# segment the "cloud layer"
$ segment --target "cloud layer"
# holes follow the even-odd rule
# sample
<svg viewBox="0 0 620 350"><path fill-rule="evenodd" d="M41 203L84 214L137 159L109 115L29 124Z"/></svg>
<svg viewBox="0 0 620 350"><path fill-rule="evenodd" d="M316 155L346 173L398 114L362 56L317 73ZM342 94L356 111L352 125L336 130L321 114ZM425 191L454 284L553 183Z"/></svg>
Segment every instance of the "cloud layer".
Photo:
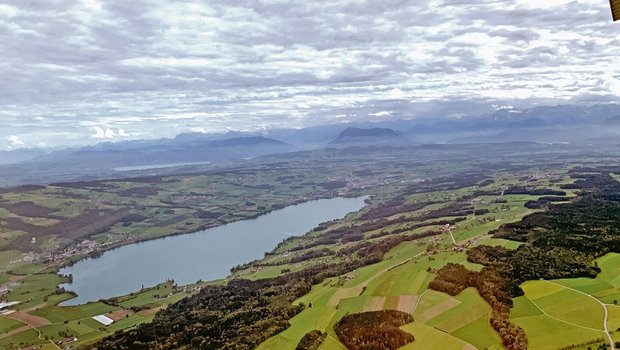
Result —
<svg viewBox="0 0 620 350"><path fill-rule="evenodd" d="M594 0L572 1L560 0L434 0L426 2L411 0L334 0L330 1L252 0L171 1L161 0L53 0L39 1L5 0L0 6L0 77L0 148L23 146L82 144L102 140L170 136L183 131L251 130L267 127L295 127L338 120L371 119L399 116L415 118L434 105L467 101L475 103L529 105L542 102L601 101L616 100L620 94L620 26L611 22L607 1Z"/></svg>

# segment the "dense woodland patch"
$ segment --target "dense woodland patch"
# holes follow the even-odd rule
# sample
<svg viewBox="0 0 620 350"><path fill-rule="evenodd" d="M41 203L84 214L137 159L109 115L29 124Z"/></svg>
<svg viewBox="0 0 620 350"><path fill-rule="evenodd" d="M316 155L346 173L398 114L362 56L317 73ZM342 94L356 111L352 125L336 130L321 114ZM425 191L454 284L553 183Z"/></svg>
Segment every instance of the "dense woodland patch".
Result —
<svg viewBox="0 0 620 350"><path fill-rule="evenodd" d="M317 330L313 330L304 335L298 344L295 350L317 350L321 345L324 340L327 336L327 333Z"/></svg>
<svg viewBox="0 0 620 350"><path fill-rule="evenodd" d="M414 321L412 314L394 310L382 310L348 315L344 316L334 327L334 330L343 344L350 350L394 350L414 341L414 336L398 328L398 327Z"/></svg>

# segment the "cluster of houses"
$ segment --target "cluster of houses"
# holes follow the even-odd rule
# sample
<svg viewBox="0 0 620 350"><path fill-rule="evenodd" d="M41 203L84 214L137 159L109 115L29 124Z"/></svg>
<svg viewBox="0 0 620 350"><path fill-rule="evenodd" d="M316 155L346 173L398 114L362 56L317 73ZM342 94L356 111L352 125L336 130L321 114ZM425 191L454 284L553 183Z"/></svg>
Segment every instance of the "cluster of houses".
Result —
<svg viewBox="0 0 620 350"><path fill-rule="evenodd" d="M199 202L205 202L211 200L215 198L215 196L211 194L206 194L190 193L188 194L182 194L170 196L169 199L172 202L176 203Z"/></svg>
<svg viewBox="0 0 620 350"><path fill-rule="evenodd" d="M33 263L38 262L47 263L59 261L78 255L87 255L95 251L99 245L97 242L90 240L85 240L67 248L41 253L27 252L29 253L22 253L18 259L9 263L13 264L22 262L27 263ZM0 289L0 295L3 293Z"/></svg>
<svg viewBox="0 0 620 350"><path fill-rule="evenodd" d="M60 348L60 346L64 346L64 349L73 349L73 346L69 345L70 344L75 342L79 339L78 338L74 336L70 336L56 342L57 347ZM23 350L34 350L43 349L43 347L41 346L36 345L32 345L25 348L20 349Z"/></svg>
<svg viewBox="0 0 620 350"><path fill-rule="evenodd" d="M98 243L94 241L90 240L85 240L76 244L64 249L55 251L46 252L39 254L37 260L41 262L46 263L57 261L61 261L70 257L78 255L87 255L91 253L97 249Z"/></svg>

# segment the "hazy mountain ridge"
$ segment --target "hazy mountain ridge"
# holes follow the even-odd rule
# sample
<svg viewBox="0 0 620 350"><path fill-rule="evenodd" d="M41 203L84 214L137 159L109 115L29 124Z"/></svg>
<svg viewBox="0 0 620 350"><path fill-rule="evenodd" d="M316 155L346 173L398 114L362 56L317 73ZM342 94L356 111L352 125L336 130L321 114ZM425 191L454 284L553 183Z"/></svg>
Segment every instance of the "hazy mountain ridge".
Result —
<svg viewBox="0 0 620 350"><path fill-rule="evenodd" d="M249 132L234 131L223 133L182 133L173 138L102 143L77 149L68 149L52 151L42 149L5 151L0 153L0 179L7 186L19 184L65 181L65 177L75 180L84 179L97 179L119 175L112 169L145 165L213 162L214 167L218 164L302 150L312 150L324 148L360 148L359 153L370 146L393 147L411 147L417 144L443 144L524 142L620 145L620 105L614 104L585 106L544 106L528 109L502 108L490 113L452 118L430 118L402 119L396 118L314 126L300 129L278 129Z"/></svg>
<svg viewBox="0 0 620 350"><path fill-rule="evenodd" d="M0 166L0 180L7 186L23 184L40 184L70 180L88 180L132 175L121 168L150 165L157 166L165 164L171 168L187 167L194 163L222 163L239 161L267 155L292 152L298 148L280 141L260 136L248 136L223 139L217 136L196 134L191 137L184 136L181 140L174 139L151 140L143 142L128 142L126 149L124 144L107 144L52 152L18 163Z"/></svg>
<svg viewBox="0 0 620 350"><path fill-rule="evenodd" d="M413 144L409 139L393 129L385 128L372 128L368 129L353 127L349 127L344 130L335 138L326 145L329 147L339 147L362 146L375 146L379 145L386 146L405 146Z"/></svg>
<svg viewBox="0 0 620 350"><path fill-rule="evenodd" d="M606 125L620 125L620 115L615 115L617 116L610 117L604 120L603 124Z"/></svg>
<svg viewBox="0 0 620 350"><path fill-rule="evenodd" d="M86 161L104 158L108 160L111 165L125 164L127 162L137 162L143 164L149 164L149 162L168 162L221 160L248 157L294 150L294 146L273 139L257 136L245 136L225 139L206 137L201 139L195 138L186 138L182 141L176 139L164 139L145 142L141 144L137 142L130 142L126 148L121 144L107 144L101 147L91 146L75 150L67 150L53 153L46 156L38 157L34 162L59 161ZM218 154L203 152L217 149ZM249 148L241 151L240 148Z"/></svg>
<svg viewBox="0 0 620 350"><path fill-rule="evenodd" d="M16 149L18 150L4 151L0 151L0 165L13 164L18 163L36 158L45 154L49 152L42 149Z"/></svg>
<svg viewBox="0 0 620 350"><path fill-rule="evenodd" d="M210 142L210 146L215 147L232 147L247 146L270 145L287 145L286 143L273 139L260 136L248 136L244 137L238 137L221 140L217 140Z"/></svg>

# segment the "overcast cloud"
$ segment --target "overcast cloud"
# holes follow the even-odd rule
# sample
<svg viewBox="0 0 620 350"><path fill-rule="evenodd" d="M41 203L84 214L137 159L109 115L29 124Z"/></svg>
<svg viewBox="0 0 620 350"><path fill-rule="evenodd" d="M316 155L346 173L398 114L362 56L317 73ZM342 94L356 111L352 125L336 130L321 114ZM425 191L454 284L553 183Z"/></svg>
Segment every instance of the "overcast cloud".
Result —
<svg viewBox="0 0 620 350"><path fill-rule="evenodd" d="M620 24L611 23L608 0L567 1L563 0L429 0L341 0L317 1L255 0L168 1L159 0L0 0L0 149L94 143L100 141L171 136L184 131L254 130L267 127L295 127L338 121L400 117L417 117L433 106L464 101L473 104L529 106L538 103L572 103L576 101L616 101L620 95Z"/></svg>

